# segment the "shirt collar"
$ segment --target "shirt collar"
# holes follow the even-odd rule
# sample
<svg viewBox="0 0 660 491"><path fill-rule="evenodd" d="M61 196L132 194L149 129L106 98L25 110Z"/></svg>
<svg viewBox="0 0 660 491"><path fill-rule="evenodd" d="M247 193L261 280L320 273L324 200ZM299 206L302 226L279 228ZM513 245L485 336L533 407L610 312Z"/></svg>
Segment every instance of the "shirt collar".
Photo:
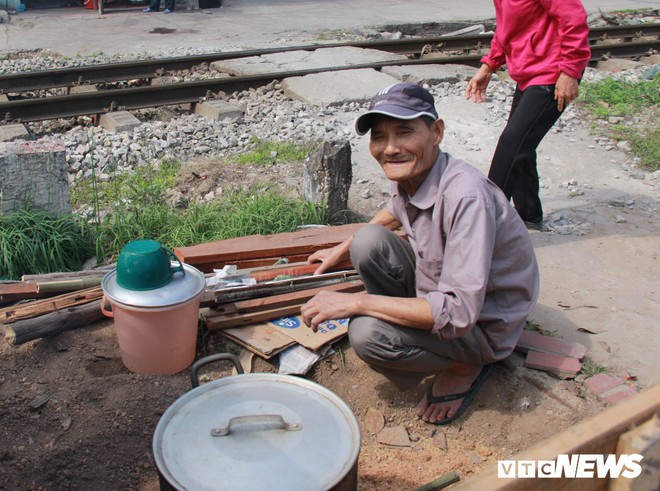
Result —
<svg viewBox="0 0 660 491"><path fill-rule="evenodd" d="M412 198L408 197L407 193L395 182L393 182L396 193L403 199L405 203L409 203L420 210L429 209L435 205L437 198L437 194L441 178L447 166L447 159L446 154L440 151L434 164L426 178L422 184L417 190Z"/></svg>

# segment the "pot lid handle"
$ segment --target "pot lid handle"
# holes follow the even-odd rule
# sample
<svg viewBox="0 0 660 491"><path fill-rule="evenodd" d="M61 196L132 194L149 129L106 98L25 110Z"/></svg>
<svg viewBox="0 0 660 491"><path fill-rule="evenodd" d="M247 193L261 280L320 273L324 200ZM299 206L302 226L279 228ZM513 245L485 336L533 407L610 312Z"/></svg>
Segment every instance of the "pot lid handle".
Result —
<svg viewBox="0 0 660 491"><path fill-rule="evenodd" d="M211 429L211 435L217 437L229 435L233 431L263 431L276 429L280 429L288 431L298 431L302 430L302 423L287 423L281 415L253 415L233 417L230 419L226 427L216 428Z"/></svg>
<svg viewBox="0 0 660 491"><path fill-rule="evenodd" d="M228 353L221 353L202 358L194 363L191 368L191 383L193 388L198 387L199 383L198 371L203 366L216 361L227 360L232 362L238 374L243 374L244 372L243 368L239 360L235 355Z"/></svg>

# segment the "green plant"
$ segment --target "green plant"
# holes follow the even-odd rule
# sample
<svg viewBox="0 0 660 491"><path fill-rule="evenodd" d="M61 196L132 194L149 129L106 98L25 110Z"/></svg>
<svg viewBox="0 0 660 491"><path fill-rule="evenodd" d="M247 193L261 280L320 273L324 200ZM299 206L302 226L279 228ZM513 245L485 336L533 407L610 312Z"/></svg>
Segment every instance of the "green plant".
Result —
<svg viewBox="0 0 660 491"><path fill-rule="evenodd" d="M660 169L660 147L658 143L660 135L658 109L660 102L660 73L655 73L650 79L637 82L633 82L609 78L593 83L584 82L578 105L585 110L595 118L608 120L609 125L595 125L596 132L619 141L624 140L629 142L632 154L640 158L642 166L652 171ZM613 118L622 118L628 120L628 124L621 124L613 123ZM629 124L633 119L636 123L633 127Z"/></svg>
<svg viewBox="0 0 660 491"><path fill-rule="evenodd" d="M582 84L580 102L586 109L598 118L607 118L613 116L633 116L645 109L652 109L660 103L660 74L656 74L652 79L635 82L608 78L592 83L586 82Z"/></svg>
<svg viewBox="0 0 660 491"><path fill-rule="evenodd" d="M586 356L582 361L582 369L580 373L586 378L602 373L610 372L610 368L600 365L590 358Z"/></svg>
<svg viewBox="0 0 660 491"><path fill-rule="evenodd" d="M263 141L253 136L251 140L255 147L249 152L241 154L236 157L237 162L244 164L253 164L262 165L272 163L276 161L296 162L304 160L310 150L310 146L293 143L281 142Z"/></svg>
<svg viewBox="0 0 660 491"><path fill-rule="evenodd" d="M20 279L22 275L64 271L80 270L83 262L93 254L93 240L88 226L72 215L58 217L43 211L34 211L26 208L9 214L0 214L0 277L11 279Z"/></svg>

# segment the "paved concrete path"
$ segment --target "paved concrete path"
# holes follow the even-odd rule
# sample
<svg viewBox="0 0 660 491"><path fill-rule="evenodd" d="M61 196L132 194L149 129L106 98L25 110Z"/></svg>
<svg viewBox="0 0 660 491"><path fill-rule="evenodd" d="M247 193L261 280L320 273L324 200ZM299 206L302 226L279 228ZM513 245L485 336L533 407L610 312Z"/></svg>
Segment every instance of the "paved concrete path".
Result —
<svg viewBox="0 0 660 491"><path fill-rule="evenodd" d="M17 50L48 48L64 55L74 56L78 54L161 52L168 48L183 46L213 50L238 49L244 47L258 48L278 44L294 44L320 42L327 36L318 36L322 30L330 34L373 26L470 21L476 22L494 17L494 9L491 0L464 0L460 2L411 0L404 2L395 0L225 0L223 8L200 11L187 11L180 9L172 15L157 13L145 14L140 6L125 10L110 11L102 15L82 7L30 11L10 16L8 23L0 24L0 53ZM618 9L659 8L660 0L582 0L588 13Z"/></svg>

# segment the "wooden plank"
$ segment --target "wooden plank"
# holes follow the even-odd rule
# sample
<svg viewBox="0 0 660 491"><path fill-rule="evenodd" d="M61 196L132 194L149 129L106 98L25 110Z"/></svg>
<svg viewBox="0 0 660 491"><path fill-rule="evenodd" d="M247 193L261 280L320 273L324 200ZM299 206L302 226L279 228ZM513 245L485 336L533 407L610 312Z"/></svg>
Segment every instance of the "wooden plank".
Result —
<svg viewBox="0 0 660 491"><path fill-rule="evenodd" d="M20 282L0 282L0 302L6 302L19 300L32 298L36 298L38 295L38 286L35 284L28 284Z"/></svg>
<svg viewBox="0 0 660 491"><path fill-rule="evenodd" d="M652 418L636 428L622 434L619 438L616 455L626 455L635 454L642 455L641 468L641 474L634 478L621 478L611 481L608 491L630 491L659 489L660 485L660 419L656 413Z"/></svg>
<svg viewBox="0 0 660 491"><path fill-rule="evenodd" d="M264 271L255 271L249 274L258 282L273 280L279 276L289 276L293 277L298 276L312 275L320 265L320 263L316 263L308 264L304 264L289 266L282 266L278 268L271 269ZM352 267L350 260L346 260L339 263L327 270L327 272L333 272L349 270L351 273L356 274L356 271Z"/></svg>
<svg viewBox="0 0 660 491"><path fill-rule="evenodd" d="M209 331L213 331L265 322L267 321L300 314L300 309L304 301L300 303L257 312L251 312L243 314L210 316L206 317L206 326Z"/></svg>
<svg viewBox="0 0 660 491"><path fill-rule="evenodd" d="M560 433L506 460L555 460L559 454L615 454L619 437L632 426L644 423L660 410L660 384L656 384L633 397L605 410L601 413L575 425ZM497 466L473 477L453 488L454 491L539 491L539 480L525 478L513 479L497 478ZM604 491L608 484L607 479L543 479L543 491L583 491L587 488L591 491Z"/></svg>
<svg viewBox="0 0 660 491"><path fill-rule="evenodd" d="M103 293L102 288L99 286L40 300L37 300L33 302L20 304L0 309L0 322L7 324L17 321L36 317L43 315L62 309L91 302L102 297Z"/></svg>
<svg viewBox="0 0 660 491"><path fill-rule="evenodd" d="M238 259L250 259L267 257L271 258L277 256L282 257L298 254L310 254L317 250L333 246L349 238L366 224L363 223L305 229L294 232L268 235L255 235L206 243L174 249L174 253L181 261L191 265L226 262L230 264Z"/></svg>
<svg viewBox="0 0 660 491"><path fill-rule="evenodd" d="M282 307L289 305L300 305L313 297L322 290L326 290L349 293L357 292L364 290L364 286L361 280L340 283L294 292L229 303L220 305L212 311L211 316L223 314L221 315L252 312Z"/></svg>

